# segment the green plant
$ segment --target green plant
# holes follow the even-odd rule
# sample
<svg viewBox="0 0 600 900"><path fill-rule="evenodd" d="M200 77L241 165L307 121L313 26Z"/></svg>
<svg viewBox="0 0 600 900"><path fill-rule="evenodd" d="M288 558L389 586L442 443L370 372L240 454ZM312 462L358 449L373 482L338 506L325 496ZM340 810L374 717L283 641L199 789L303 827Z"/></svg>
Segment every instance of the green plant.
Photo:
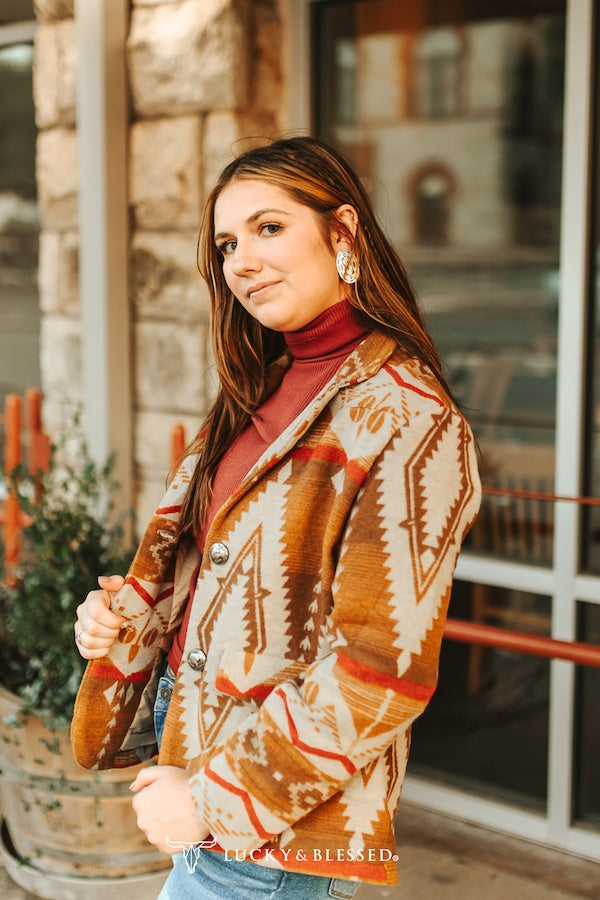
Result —
<svg viewBox="0 0 600 900"><path fill-rule="evenodd" d="M19 468L9 478L11 489L17 493L22 510L31 518L31 524L23 531L23 547L13 579L8 580L2 557L0 561L0 681L19 696L23 711L41 715L46 725L52 729L63 727L71 720L74 701L85 663L75 648L73 626L77 606L96 585L98 574L124 573L132 555L123 546L123 522L112 515L112 498L118 487L112 476L113 461L98 466L91 458L76 417L68 442L71 452L66 454L67 438L52 446L50 469L34 478ZM72 447L73 433L77 435L75 455ZM76 458L76 462L64 462L67 455Z"/></svg>

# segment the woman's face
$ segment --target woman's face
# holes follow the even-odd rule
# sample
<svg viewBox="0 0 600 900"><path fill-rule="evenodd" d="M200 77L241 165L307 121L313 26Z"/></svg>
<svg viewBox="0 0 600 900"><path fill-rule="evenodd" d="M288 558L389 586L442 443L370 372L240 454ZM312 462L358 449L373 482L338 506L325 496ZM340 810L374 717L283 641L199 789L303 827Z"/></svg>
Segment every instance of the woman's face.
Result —
<svg viewBox="0 0 600 900"><path fill-rule="evenodd" d="M338 279L333 246L325 240L316 214L308 207L297 202L284 190L266 182L247 178L232 182L222 190L216 201L214 213L215 242L223 257L223 273L228 286L247 311L265 327L279 331L295 331L304 327L325 310L344 298L347 287ZM336 250L349 247L342 237L333 237Z"/></svg>

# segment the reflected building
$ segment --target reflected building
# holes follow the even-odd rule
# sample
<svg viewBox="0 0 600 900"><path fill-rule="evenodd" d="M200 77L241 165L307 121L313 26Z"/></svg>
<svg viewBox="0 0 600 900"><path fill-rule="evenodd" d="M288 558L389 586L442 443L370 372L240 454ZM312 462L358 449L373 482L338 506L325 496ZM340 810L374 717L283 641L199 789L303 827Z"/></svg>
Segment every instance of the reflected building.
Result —
<svg viewBox="0 0 600 900"><path fill-rule="evenodd" d="M427 23L427 4L372 3L327 4L317 7L320 69L316 77L329 90L317 93L316 124L322 137L340 147L363 174L387 231L408 265L458 398L468 412L482 448L484 469L491 485L553 493L564 70L564 12L531 15L524 6L520 15L472 18L446 16L446 21ZM547 504L534 513L541 519L528 524L531 534L518 548L514 534L499 535L497 501L488 499L472 538L482 550L543 563L551 559ZM421 8L422 22L415 22L416 6Z"/></svg>

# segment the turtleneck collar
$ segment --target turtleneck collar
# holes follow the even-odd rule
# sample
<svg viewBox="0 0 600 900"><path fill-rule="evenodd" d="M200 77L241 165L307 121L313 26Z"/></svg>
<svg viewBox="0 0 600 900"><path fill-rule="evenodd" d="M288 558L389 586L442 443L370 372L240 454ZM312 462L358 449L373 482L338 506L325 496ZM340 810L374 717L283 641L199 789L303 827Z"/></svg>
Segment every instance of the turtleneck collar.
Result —
<svg viewBox="0 0 600 900"><path fill-rule="evenodd" d="M348 344L355 344L369 333L367 329L356 320L352 306L347 300L343 299L323 312L302 329L292 332L283 332L286 344L294 359L304 361L337 357L347 355Z"/></svg>

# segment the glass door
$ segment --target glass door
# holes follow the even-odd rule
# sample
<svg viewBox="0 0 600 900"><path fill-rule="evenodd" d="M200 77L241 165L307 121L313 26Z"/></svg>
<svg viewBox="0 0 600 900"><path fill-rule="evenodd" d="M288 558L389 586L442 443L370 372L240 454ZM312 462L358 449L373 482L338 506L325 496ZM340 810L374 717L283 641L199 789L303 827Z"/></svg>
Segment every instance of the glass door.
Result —
<svg viewBox="0 0 600 900"><path fill-rule="evenodd" d="M592 23L592 0L522 0L488 4L398 3L394 0L316 1L302 4L310 10L312 132L339 148L354 163L372 197L387 232L407 264L457 397L479 441L485 495L481 513L460 561L450 615L539 635L592 641L597 632L600 566L590 549L597 537L598 508L582 518L578 496L596 491L583 477L595 457L584 431L597 417L583 384L588 306L587 264ZM406 794L414 800L560 846L574 847L600 859L595 794L589 792L590 758L599 737L591 702L595 674L575 672L573 665L445 641L442 653L439 688L428 711L416 725ZM584 820L591 830L584 835L572 826Z"/></svg>

